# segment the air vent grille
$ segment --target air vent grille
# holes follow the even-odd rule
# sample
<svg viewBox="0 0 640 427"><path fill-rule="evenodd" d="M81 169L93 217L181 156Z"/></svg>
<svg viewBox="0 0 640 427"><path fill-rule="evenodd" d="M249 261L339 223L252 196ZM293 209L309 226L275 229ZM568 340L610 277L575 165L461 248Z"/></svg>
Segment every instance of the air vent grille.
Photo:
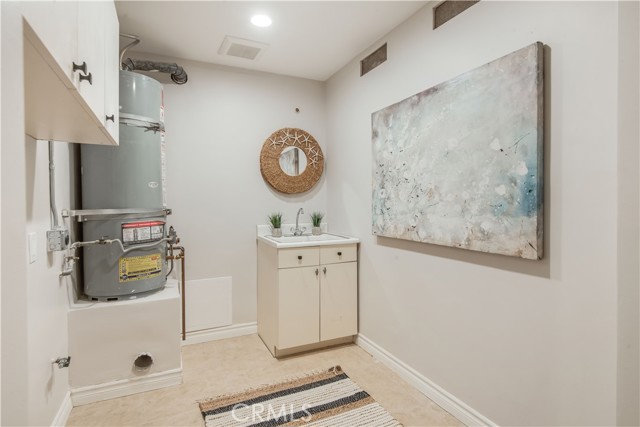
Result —
<svg viewBox="0 0 640 427"><path fill-rule="evenodd" d="M263 43L239 38L231 36L226 36L218 52L219 54L251 60L257 60L264 52L267 49L268 45Z"/></svg>
<svg viewBox="0 0 640 427"><path fill-rule="evenodd" d="M362 60L361 61L361 76L363 76L375 68L383 63L387 60L387 45L386 43Z"/></svg>
<svg viewBox="0 0 640 427"><path fill-rule="evenodd" d="M442 25L467 9L480 1L481 0L447 0L433 8L434 18L434 29L435 29Z"/></svg>
<svg viewBox="0 0 640 427"><path fill-rule="evenodd" d="M247 59L254 60L257 56L260 53L261 49L250 46L243 45L233 43L229 48L226 55L234 56Z"/></svg>

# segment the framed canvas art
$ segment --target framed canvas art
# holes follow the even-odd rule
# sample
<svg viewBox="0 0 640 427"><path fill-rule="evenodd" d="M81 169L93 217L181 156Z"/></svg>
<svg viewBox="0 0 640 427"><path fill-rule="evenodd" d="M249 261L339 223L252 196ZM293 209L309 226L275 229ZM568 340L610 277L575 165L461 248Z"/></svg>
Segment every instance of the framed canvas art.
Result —
<svg viewBox="0 0 640 427"><path fill-rule="evenodd" d="M394 104L372 114L373 179L372 192L372 234L383 236L532 259L542 259L543 250L543 44L538 42L528 46Z"/></svg>

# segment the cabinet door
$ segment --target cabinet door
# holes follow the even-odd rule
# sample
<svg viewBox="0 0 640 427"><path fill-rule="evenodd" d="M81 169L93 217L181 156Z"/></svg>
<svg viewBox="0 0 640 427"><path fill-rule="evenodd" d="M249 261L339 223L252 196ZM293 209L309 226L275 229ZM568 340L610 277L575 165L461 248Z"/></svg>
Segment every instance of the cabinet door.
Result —
<svg viewBox="0 0 640 427"><path fill-rule="evenodd" d="M319 342L319 281L318 276L319 266L279 269L278 310L278 348L283 349Z"/></svg>
<svg viewBox="0 0 640 427"><path fill-rule="evenodd" d="M72 1L25 1L21 3L23 16L46 47L60 67L67 80L62 82L72 89L72 82L74 78L73 65L77 55L77 26L78 2Z"/></svg>
<svg viewBox="0 0 640 427"><path fill-rule="evenodd" d="M108 3L106 6L105 23L105 108L103 120L106 130L115 141L119 142L119 70L120 66L119 61L119 24L114 3ZM107 120L107 117L112 118L112 120Z"/></svg>
<svg viewBox="0 0 640 427"><path fill-rule="evenodd" d="M321 274L320 305L320 339L323 341L357 334L357 262L323 265Z"/></svg>
<svg viewBox="0 0 640 427"><path fill-rule="evenodd" d="M105 54L105 26L104 22L105 14L110 3L102 1L79 1L78 6L78 49L76 63L81 64L86 62L87 74L91 74L91 82L81 79L82 72L76 72L74 81L80 94L98 119L100 123L104 124L105 116L105 86Z"/></svg>

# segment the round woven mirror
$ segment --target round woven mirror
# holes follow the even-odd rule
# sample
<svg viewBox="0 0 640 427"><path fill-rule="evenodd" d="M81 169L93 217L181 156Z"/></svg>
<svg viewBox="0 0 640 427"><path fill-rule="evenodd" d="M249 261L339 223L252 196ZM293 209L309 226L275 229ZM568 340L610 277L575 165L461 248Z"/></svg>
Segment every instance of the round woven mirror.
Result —
<svg viewBox="0 0 640 427"><path fill-rule="evenodd" d="M311 189L318 181L323 173L324 165L324 157L321 149L314 137L304 130L293 128L283 128L271 134L263 144L260 157L260 169L265 180L276 190L288 194L302 193Z"/></svg>

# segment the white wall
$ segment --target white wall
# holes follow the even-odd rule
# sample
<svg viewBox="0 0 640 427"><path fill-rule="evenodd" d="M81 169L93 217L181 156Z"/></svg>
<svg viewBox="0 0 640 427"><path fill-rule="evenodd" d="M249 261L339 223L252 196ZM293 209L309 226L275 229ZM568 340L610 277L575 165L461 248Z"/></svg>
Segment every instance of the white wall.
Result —
<svg viewBox="0 0 640 427"><path fill-rule="evenodd" d="M36 141L27 137L25 161L26 171L27 216L26 233L36 232L38 261L27 265L28 365L29 407L36 409L29 412L29 425L46 425L51 423L69 389L69 369L60 369L50 361L69 355L68 342L67 312L68 308L67 279L59 279L64 253L60 252L48 253L46 247L46 230L51 229L49 201L48 150L48 141ZM54 157L56 177L56 199L58 210L70 208L70 161L69 144L58 142L54 144Z"/></svg>
<svg viewBox="0 0 640 427"><path fill-rule="evenodd" d="M619 39L618 52L620 64L618 75L618 126L619 130L618 171L618 388L618 425L640 425L640 396L639 371L640 367L639 330L640 321L639 310L640 256L639 239L640 227L639 206L639 172L638 164L640 133L640 33L639 29L640 15L640 3L627 1L620 4L619 23Z"/></svg>
<svg viewBox="0 0 640 427"><path fill-rule="evenodd" d="M68 391L68 370L55 368L50 360L67 355L67 296L65 284L59 282L58 275L62 261L62 254L48 254L46 250L46 230L50 228L48 178L48 147L46 142L36 142L24 134L23 66L22 57L22 21L19 2L2 2L2 170L2 420L2 425L48 425L52 423ZM56 156L57 202L59 207L69 207L70 200L69 179L69 146L63 143L56 143ZM27 235L30 231L37 234L37 262L28 264Z"/></svg>
<svg viewBox="0 0 640 427"><path fill-rule="evenodd" d="M499 425L612 425L616 423L617 365L617 343L618 117L618 3L611 2L499 2L482 1L436 30L432 30L432 6L428 5L328 80L327 90L328 157L332 162L327 171L329 216L336 231L355 234L362 239L360 259L360 332L444 389ZM371 113L536 41L546 43L545 216L545 257L539 262L371 236ZM363 77L359 77L359 60L384 42L388 42L388 61Z"/></svg>
<svg viewBox="0 0 640 427"><path fill-rule="evenodd" d="M324 150L325 144L325 122L323 84L319 82L168 58L154 57L159 60L179 63L188 73L188 83L181 86L168 82L168 77L154 74L164 85L167 155L168 205L174 210L168 221L174 225L186 250L187 280L232 276L232 318L234 325L256 321L256 253L255 224L267 224L267 215L274 211L283 211L285 222L292 222L299 207L306 209L304 219L309 222L308 214L315 210L326 211L326 187L324 175L315 188L301 195L285 195L274 192L261 176L259 162L261 146L273 131L286 127L302 128L312 134ZM134 58L152 58L139 53L127 53Z"/></svg>
<svg viewBox="0 0 640 427"><path fill-rule="evenodd" d="M2 158L1 203L2 215L2 268L1 272L2 284L2 317L1 321L2 333L2 425L17 425L26 424L28 399L27 374L28 367L27 350L26 223L26 185L24 120L22 87L23 73L21 57L22 47L22 24L20 20L18 3L1 2L0 7L2 26L1 49L1 64L13 64L12 68L3 66L1 78L2 100L1 119L2 125L1 144Z"/></svg>

